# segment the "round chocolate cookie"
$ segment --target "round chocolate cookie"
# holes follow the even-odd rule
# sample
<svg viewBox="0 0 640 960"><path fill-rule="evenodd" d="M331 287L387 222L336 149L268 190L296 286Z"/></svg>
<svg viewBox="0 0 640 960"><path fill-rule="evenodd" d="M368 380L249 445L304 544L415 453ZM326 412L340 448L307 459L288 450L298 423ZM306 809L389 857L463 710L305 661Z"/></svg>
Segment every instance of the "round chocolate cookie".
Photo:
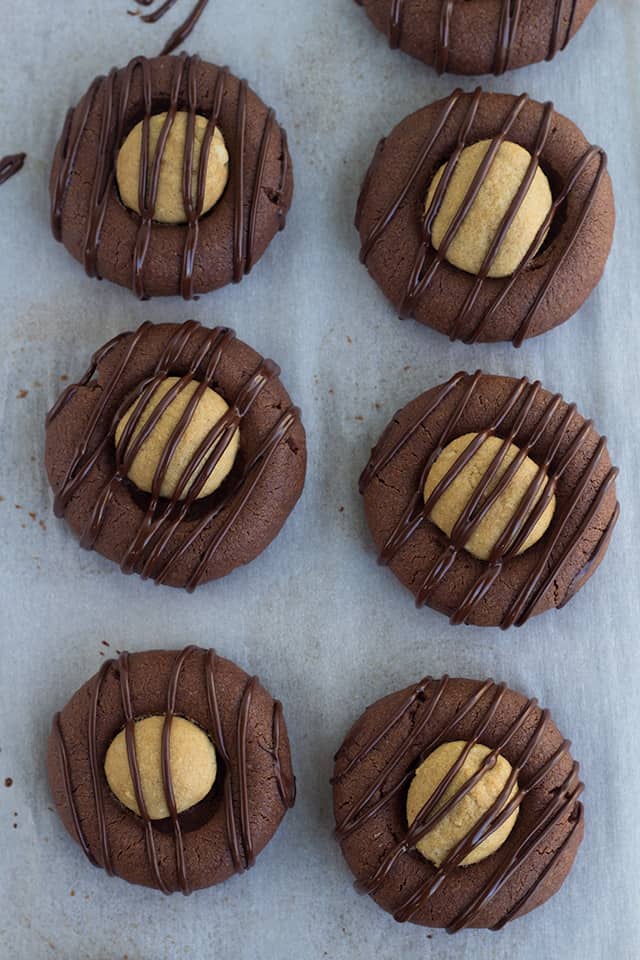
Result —
<svg viewBox="0 0 640 960"><path fill-rule="evenodd" d="M295 788L288 737L281 706L261 685L232 662L217 656L214 651L190 646L181 651L154 651L120 656L103 664L99 672L80 688L53 721L48 750L49 781L56 808L68 832L78 842L91 862L112 875L168 893L189 892L216 884L249 867L275 833L288 808L294 806ZM157 728L151 737L144 733L150 722Z"/></svg>
<svg viewBox="0 0 640 960"><path fill-rule="evenodd" d="M286 135L273 114L247 85L224 69L184 55L134 59L123 69L113 69L107 77L97 77L77 106L69 111L56 151L50 181L52 231L92 277L103 277L130 288L140 298L178 294L187 299L242 279L260 258L276 232L284 227L293 192L293 176Z"/></svg>
<svg viewBox="0 0 640 960"><path fill-rule="evenodd" d="M401 49L412 56L434 66L439 73L448 72L459 74L501 74L508 70L544 60L551 60L559 50L564 49L587 17L597 0L461 0L355 0L363 8L374 25L387 36L391 47Z"/></svg>
<svg viewBox="0 0 640 960"><path fill-rule="evenodd" d="M577 127L547 104L520 97L477 91L466 94L460 90L406 118L379 144L361 189L356 216L361 242L361 260L397 311L463 342L512 340L515 346L562 323L578 310L600 279L610 250L615 220L614 200L604 150L589 145ZM507 267L496 271L498 260L513 246Z"/></svg>
<svg viewBox="0 0 640 960"><path fill-rule="evenodd" d="M451 622L503 627L520 626L532 616L565 605L592 576L606 553L619 513L615 481L618 471L611 466L605 439L569 403L543 389L539 383L477 373L456 373L449 381L422 394L395 414L374 449L360 480L367 520L381 560L416 597L416 606L427 605L447 615Z"/></svg>
<svg viewBox="0 0 640 960"><path fill-rule="evenodd" d="M57 516L64 517L83 545L120 564L123 571L190 590L258 557L279 532L303 490L306 466L305 435L299 413L279 379L279 366L261 357L226 328L208 329L193 321L182 324L143 325L135 332L122 333L97 351L84 378L64 391L47 417L45 461Z"/></svg>
<svg viewBox="0 0 640 960"><path fill-rule="evenodd" d="M569 755L570 743L562 738L546 710L502 684L444 677L438 681L429 677L370 706L352 728L336 756L333 793L337 837L360 892L367 893L397 920L456 932L465 927L499 928L545 902L558 891L571 867L584 830L579 767Z"/></svg>

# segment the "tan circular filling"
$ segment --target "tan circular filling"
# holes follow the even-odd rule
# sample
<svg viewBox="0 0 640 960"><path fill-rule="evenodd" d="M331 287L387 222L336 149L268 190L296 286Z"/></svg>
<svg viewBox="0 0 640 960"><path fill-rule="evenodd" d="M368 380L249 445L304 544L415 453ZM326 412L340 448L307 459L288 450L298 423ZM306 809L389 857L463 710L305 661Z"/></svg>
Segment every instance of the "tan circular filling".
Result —
<svg viewBox="0 0 640 960"><path fill-rule="evenodd" d="M228 405L220 395L206 387L165 471L160 490L160 497L172 497L186 469L192 462L200 446L217 423L228 411ZM147 492L152 492L153 480L159 461L191 398L199 385L197 381L190 381L177 395L162 414L146 440L142 444L128 471L128 477L138 488ZM208 496L219 487L231 470L238 450L240 434L237 428L230 441L199 494L198 499ZM169 376L158 385L139 418L128 445L133 442L159 403L179 378ZM115 440L118 446L124 430L136 407L135 400L117 424ZM197 475L197 469L180 494L180 499L185 499ZM203 466L209 456L200 456L199 466Z"/></svg>
<svg viewBox="0 0 640 960"><path fill-rule="evenodd" d="M185 222L188 218L184 207L183 186L183 168L189 116L187 112L177 112L169 132L162 157L157 197L153 217L156 221L174 224ZM116 171L118 187L122 201L129 208L140 214L139 197L139 183L143 122L141 121L129 133L118 153ZM227 183L229 171L229 158L222 132L216 127L209 147L202 214L211 209L219 200ZM200 156L208 122L205 117L196 114L195 121L192 160L192 200L195 207L198 194ZM149 123L149 183L158 140L167 116L167 112L151 116Z"/></svg>
<svg viewBox="0 0 640 960"><path fill-rule="evenodd" d="M458 801L446 816L417 844L417 850L438 868L459 842L464 839L496 801L504 788L513 768L502 755L498 755L494 766L487 770L466 795ZM410 785L407 798L407 819L410 826L459 757L466 745L466 741L456 741L443 744L430 754L418 768ZM479 744L472 747L462 766L433 808L433 812L438 812L479 769L491 750L486 746ZM467 866L487 858L503 845L514 826L519 812L517 807L506 821L485 839L461 861L461 866ZM501 811L517 792L518 786L515 782L509 796L500 806Z"/></svg>
<svg viewBox="0 0 640 960"><path fill-rule="evenodd" d="M171 778L178 813L195 806L208 794L215 780L217 767L215 748L207 735L200 727L181 717L174 717L171 722L169 755ZM165 720L164 716L152 716L135 722L134 729L137 762L145 805L149 817L153 820L167 818L170 814L167 804L162 774L162 736ZM121 803L136 814L140 813L130 772L125 731L121 730L107 749L104 766L106 778L110 788Z"/></svg>
<svg viewBox="0 0 640 960"><path fill-rule="evenodd" d="M475 524L469 538L464 545L466 550L478 559L488 560L496 544L519 508L539 472L539 466L527 456L479 523ZM505 441L491 435L484 441L465 466L436 501L430 511L430 519L449 537L457 521ZM423 492L425 503L437 485L453 466L459 457L478 434L470 433L459 437L446 446L429 471ZM554 494L517 552L521 554L536 543L548 529L555 511L556 499ZM511 443L481 499L481 503L487 499L520 451L518 447ZM528 519L549 483L549 478L545 477L534 499L523 516Z"/></svg>
<svg viewBox="0 0 640 960"><path fill-rule="evenodd" d="M524 179L531 160L529 152L517 144L506 140L500 146L476 198L445 253L445 259L461 270L477 275L505 216ZM505 277L511 275L522 262L552 206L553 198L547 177L538 167L524 199L499 248L488 273L488 277ZM484 140L463 149L448 185L432 229L432 245L438 250L449 227L464 201L465 196L491 144L491 140ZM429 188L426 205L428 211L446 166L444 163L436 173Z"/></svg>

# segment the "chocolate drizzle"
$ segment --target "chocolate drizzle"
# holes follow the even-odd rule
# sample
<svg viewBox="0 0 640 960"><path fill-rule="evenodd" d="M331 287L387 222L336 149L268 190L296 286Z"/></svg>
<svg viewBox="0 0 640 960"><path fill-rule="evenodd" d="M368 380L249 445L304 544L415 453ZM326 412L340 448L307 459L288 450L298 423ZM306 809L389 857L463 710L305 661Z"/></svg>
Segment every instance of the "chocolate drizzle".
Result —
<svg viewBox="0 0 640 960"><path fill-rule="evenodd" d="M162 50L160 55L166 55L171 53L186 40L193 30L208 4L209 0L199 0L188 16L172 34ZM156 23L168 12L173 8L177 0L165 0L153 11L139 17L144 23ZM147 7L151 6L154 0L134 0L140 6ZM129 11L131 15L136 15L137 11Z"/></svg>
<svg viewBox="0 0 640 960"><path fill-rule="evenodd" d="M206 388L212 386L223 351L235 335L230 329L221 327L208 331L185 374L168 390L137 434L142 414L160 383L171 373L196 334L204 330L198 322L189 321L178 328L158 360L152 376L143 381L132 395L128 393L119 405L108 429L99 437L98 427L110 402L118 396L122 378L152 325L146 322L134 333L117 336L94 355L90 368L78 384L69 386L47 416L48 425L81 388L89 384L102 362L123 338L129 338L128 346L110 379L105 383L54 499L55 515L62 518L75 491L90 479L91 472L105 450L115 448L110 478L97 490L94 505L80 541L84 549L94 549L117 485L125 483L130 466L169 405L195 379L199 383L162 451L157 465L144 517L132 538L120 567L126 574L134 572L163 584L176 563L198 540L206 540L197 563L190 575L185 587L192 592L205 577L208 564L247 505L255 489L279 446L285 442L300 416L296 406L283 410L278 420L248 456L238 477L227 485L227 493L214 498L181 545L172 546L172 539L223 455L235 433L270 380L279 375L279 367L272 361L263 359L229 404L227 412L211 429L184 468L171 498L159 497L166 472ZM115 441L116 426L132 403L136 404L117 445ZM224 514L224 520L206 541L207 531L215 519Z"/></svg>
<svg viewBox="0 0 640 960"><path fill-rule="evenodd" d="M540 381L517 380L500 410L458 457L425 502L423 494L427 476L443 449L457 436L457 425L482 378L480 370L473 374L457 373L439 389L429 407L401 434L386 454L381 452L387 435L382 437L360 479L361 494L454 390L458 390L458 399L422 469L417 489L382 548L379 562L388 566L421 526L430 523L431 510L489 436L499 434L503 442L455 524L438 559L427 569L416 594L416 606L427 604L436 588L444 581L475 530L534 448L544 442L543 452L537 457L538 469L514 513L494 547L481 575L476 579L451 616L451 624L467 623L477 605L488 595L505 565L515 558L549 504L565 471L583 448L592 428L592 421L586 421L569 444L565 444L576 413L575 404L569 405L555 430L549 425L563 403L559 393L551 397L537 423L523 432L524 425L541 391ZM545 543L530 574L505 613L500 625L504 629L525 623L567 562L593 521L609 491L614 488L618 469L609 468L577 529L556 556L556 546L572 519L583 494L592 484L606 449L606 438L600 438L575 488L558 504ZM618 503L591 557L575 579L563 600L567 602L585 581L608 544L619 515ZM512 443L520 450L497 483L491 485ZM510 428L503 426L510 415L515 415Z"/></svg>
<svg viewBox="0 0 640 960"><path fill-rule="evenodd" d="M182 176L182 195L186 218L180 284L180 292L185 300L196 297L194 276L198 249L200 220L203 214L209 151L227 91L229 72L227 67L218 68L211 108L206 111L201 102L203 93L199 79L199 57L182 54L176 58L167 115L159 135L153 162L150 158L150 118L160 110L154 105L152 89L152 62L143 57L134 58L123 70L112 69L107 77L97 77L79 105L68 112L62 134L55 153L52 175L51 222L53 235L61 243L63 217L67 193L75 171L78 152L94 108L100 104L102 111L95 171L88 214L83 260L87 275L100 278L98 263L102 229L108 205L116 190L116 166L119 149L128 132L126 125L134 77L139 73L142 80L144 112L138 187L139 207L138 224L133 253L131 288L140 299L148 299L144 281L144 270L153 229L157 229L154 219L162 163L169 135L184 95L188 117ZM235 130L222 130L231 156L231 181L227 188L233 190L233 281L238 283L253 265L258 206L265 189L266 150L276 128L274 111L267 112L258 162L247 216L244 203L246 156L247 105L247 84L243 79L240 86ZM209 118L199 158L196 197L192 189L193 144L196 113ZM282 229L286 211L280 202L285 187L288 162L284 130L282 134L283 173L280 187L275 198Z"/></svg>
<svg viewBox="0 0 640 960"><path fill-rule="evenodd" d="M494 137L438 249L434 249L431 242L433 226L463 150L474 141L471 132L484 93L479 87L468 97L458 88L444 101L436 123L429 132L403 185L386 209L376 220L362 243L360 258L365 265L375 244L392 222L409 193L422 175L423 170L456 106L468 100L459 122L456 146L448 161L428 209L420 214L421 239L399 308L402 317L414 316L417 305L427 294L446 258L447 253L484 183L499 149L530 98L525 93L517 98ZM593 205L607 167L606 152L597 146L590 146L575 164L559 190L545 219L516 270L501 282L501 289L488 308L479 316L470 331L462 334L489 276L489 272L538 170L553 123L554 109L552 103L544 103L531 160L523 181L499 226L478 274L474 278L467 295L448 332L451 340L461 339L466 343L474 343L481 339L489 324L523 274L532 264L555 218L579 180L597 160L597 165L592 183L581 209L562 246L557 238L554 245L553 262L541 276L537 292L511 340L518 348L531 333L535 318L568 256ZM364 200L362 196L355 226L359 225Z"/></svg>
<svg viewBox="0 0 640 960"><path fill-rule="evenodd" d="M441 700L451 681L446 675L437 682L428 676L418 684L384 728L355 753L332 782L342 782L350 771L366 758L411 711L416 711L409 732L363 794L355 797L337 826L336 833L341 844L404 791L419 765L440 744L462 738L456 730L466 716L482 703L483 707L470 735L465 733L466 746L436 790L419 811L412 825L386 852L375 871L355 886L362 893L375 894L385 882L400 859L409 855L427 834L451 812L453 808L495 764L498 755L505 750L535 714L539 715L532 733L516 757L510 757L512 771L499 796L473 827L454 847L440 866L432 869L426 879L406 895L393 915L398 922L412 921L431 897L453 879L461 862L520 807L525 808L528 796L538 788L568 753L571 744L566 740L522 782L522 775L540 746L549 718L548 710L539 711L535 699L528 700L516 718L483 761L477 772L436 812L436 807L475 744L481 743L504 699L506 687L489 680L481 684L459 705L451 719L434 732ZM504 887L561 821L568 819L572 826L559 848L536 879L491 929L497 930L523 911L570 842L583 817L583 805L577 801L584 788L579 779L579 765L574 761L559 788L549 791L549 798L529 824L491 856L495 868L477 894L450 922L447 931L453 933L472 924L482 910ZM508 799L517 782L518 788L513 798Z"/></svg>
<svg viewBox="0 0 640 960"><path fill-rule="evenodd" d="M0 185L3 184L20 171L22 168L26 159L26 153L20 153L6 156L0 159Z"/></svg>
<svg viewBox="0 0 640 960"><path fill-rule="evenodd" d="M287 808L292 808L295 802L296 796L296 781L294 776L286 777L280 761L280 752L281 730L283 719L283 711L282 704L276 700L274 704L272 727L272 736L273 750L272 754L277 786L283 805Z"/></svg>
<svg viewBox="0 0 640 960"><path fill-rule="evenodd" d="M220 715L216 686L216 652L191 645L176 655L168 683L161 755L163 788L173 834L179 890L187 896L191 891L181 817L176 807L170 760L170 740L172 720L177 715L177 698L181 673L188 658L201 653L209 711L209 726L206 731L215 745L218 761L218 777L212 789L217 790L221 777L228 847L236 873L254 865L255 853L251 839L247 747L252 701L258 681L256 677L249 678L244 690L236 721L237 751L237 781L227 752ZM146 853L157 887L166 895L173 891L163 876L162 865L156 846L154 821L149 817L144 798L136 751L135 734L136 713L133 703L129 654L125 652L118 659L105 662L93 686L87 730L92 789L96 810L101 852L100 863L94 856L82 830L71 778L69 757L60 724L60 714L55 715L53 727L61 760L65 798L77 839L89 860L96 866L102 865L110 875L117 875L111 855L105 799L109 790L98 756L97 719L102 688L107 674L115 672L119 679L129 770L145 834ZM295 797L279 788L282 778L279 756L279 736L273 741L274 777L284 809L292 808ZM237 790L240 839L237 832L234 790ZM273 714L282 708L276 700Z"/></svg>
<svg viewBox="0 0 640 960"><path fill-rule="evenodd" d="M492 71L495 75L500 75L510 68L510 60L518 38L518 31L522 18L523 0L501 0L500 9ZM546 59L551 60L559 50L563 50L567 45L573 33L577 9L577 0L553 0L553 11L551 31ZM447 71L452 43L452 22L457 0L441 0L434 64L437 72L441 74ZM405 0L391 0L388 31L390 46L395 49L401 45ZM563 28L562 16L568 8L570 17ZM362 6L365 0L356 0Z"/></svg>

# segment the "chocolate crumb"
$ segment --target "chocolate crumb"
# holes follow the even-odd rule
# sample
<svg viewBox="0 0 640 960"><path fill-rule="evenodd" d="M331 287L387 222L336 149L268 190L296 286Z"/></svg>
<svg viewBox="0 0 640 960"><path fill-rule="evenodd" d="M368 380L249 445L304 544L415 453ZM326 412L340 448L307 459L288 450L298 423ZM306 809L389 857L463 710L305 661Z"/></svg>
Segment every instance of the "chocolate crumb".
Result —
<svg viewBox="0 0 640 960"><path fill-rule="evenodd" d="M4 785L6 788L10 788L13 784L14 782L12 778L10 777L6 777L4 781Z"/></svg>

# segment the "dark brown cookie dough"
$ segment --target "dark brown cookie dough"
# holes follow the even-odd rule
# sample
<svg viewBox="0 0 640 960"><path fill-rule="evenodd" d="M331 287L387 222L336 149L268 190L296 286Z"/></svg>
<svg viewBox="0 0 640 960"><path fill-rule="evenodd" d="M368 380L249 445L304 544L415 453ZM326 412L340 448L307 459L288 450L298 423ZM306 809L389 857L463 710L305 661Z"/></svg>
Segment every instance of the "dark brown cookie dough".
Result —
<svg viewBox="0 0 640 960"><path fill-rule="evenodd" d="M275 121L275 115L246 84L223 68L183 55L133 59L127 66L96 79L75 109L70 110L55 154L50 183L53 234L92 276L103 277L133 290L138 297L180 295L187 299L242 279L262 255L276 232L283 228L293 193L293 178L285 131ZM141 216L124 206L119 196L115 173L118 150L128 134L144 117L176 109L211 118L223 133L229 155L229 180L220 201L207 213L198 218L197 197L193 197L193 211L189 223L161 224L153 221L152 165L146 175L141 164L141 194L149 198L147 215Z"/></svg>
<svg viewBox="0 0 640 960"><path fill-rule="evenodd" d="M251 866L276 831L287 809L294 804L295 788L288 737L281 706L259 683L230 661L215 655L214 651L191 646L182 651L153 651L120 656L103 664L102 669L76 692L62 711L54 716L48 751L49 782L57 810L68 832L81 846L92 863L125 880L169 892L188 892L216 884ZM193 808L173 818L151 821L124 807L111 792L104 773L105 754L114 737L132 721L146 716L182 716L200 727L214 743L217 756L217 777L209 794Z"/></svg>
<svg viewBox="0 0 640 960"><path fill-rule="evenodd" d="M578 799L583 788L568 747L547 713L520 694L494 682L444 678L437 681L429 677L370 706L352 728L336 756L333 784L334 809L338 839L361 892L370 893L378 904L398 920L456 931L464 927L498 928L542 904L559 889L571 867L584 830L583 808ZM407 791L416 769L440 744L453 741L478 742L504 756L517 774L519 813L512 832L499 850L472 866L457 866L463 856L452 852L438 870L415 850L419 827L430 829L427 820L434 812L434 804L427 806L409 831L406 812Z"/></svg>
<svg viewBox="0 0 640 960"><path fill-rule="evenodd" d="M443 72L462 74L501 74L508 70L544 60L551 60L559 50L564 49L588 15L597 0L476 0L355 0L363 8L374 25L388 37L391 48L398 48Z"/></svg>
<svg viewBox="0 0 640 960"><path fill-rule="evenodd" d="M378 443L360 480L367 520L381 559L415 596L418 607L425 604L448 616L452 623L469 623L481 626L519 626L532 616L565 605L594 573L606 553L619 513L615 483L617 470L611 466L605 438L601 438L591 424L558 395L551 395L539 383L483 374L458 373L447 382L424 393L395 414ZM555 494L556 504L551 524L540 540L518 556L521 539L531 527L532 518L519 522L490 562L474 558L462 545L481 518L480 511L490 498L486 488L466 517L467 533L462 526L451 540L428 518L434 505L426 505L422 496L426 478L441 450L455 438L485 431L524 450L551 481L548 493Z"/></svg>
<svg viewBox="0 0 640 960"><path fill-rule="evenodd" d="M615 215L613 195L604 150L590 146L576 126L551 107L525 97L456 90L446 99L427 106L405 119L379 145L361 189L355 221L361 238L361 260L401 316L408 316L464 342L513 340L515 346L564 322L578 310L600 279L612 244ZM459 150L482 140L500 141L504 138L539 156L540 167L547 177L554 197L546 238L538 252L530 251L514 274L505 278L477 277L458 269L445 260L442 244L437 254L432 246L424 212L428 189L437 170L445 163L455 163Z"/></svg>
<svg viewBox="0 0 640 960"><path fill-rule="evenodd" d="M123 333L98 350L83 380L67 388L47 416L45 463L54 494L56 515L63 516L83 545L120 564L124 572L135 572L169 585L195 589L199 584L223 576L258 556L279 532L303 490L306 466L305 432L299 416L279 378L279 368L237 338L226 328L208 329L193 321L182 324L143 325L135 332ZM238 427L241 442L231 471L218 491L197 501L195 478L186 500L165 499L140 491L126 478L125 437L116 446L115 433L118 421L136 398L148 397L168 375L181 378L181 390L194 381L210 385L230 407L220 424L227 433ZM225 451L220 448L225 436L213 435L201 463L213 470ZM137 444L130 441L127 456Z"/></svg>

